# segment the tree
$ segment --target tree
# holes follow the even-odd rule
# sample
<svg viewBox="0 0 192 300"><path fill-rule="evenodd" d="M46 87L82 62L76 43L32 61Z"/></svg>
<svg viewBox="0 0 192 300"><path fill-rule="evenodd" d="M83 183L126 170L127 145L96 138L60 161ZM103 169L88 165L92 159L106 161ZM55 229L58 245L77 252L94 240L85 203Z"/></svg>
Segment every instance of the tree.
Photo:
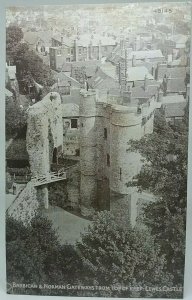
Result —
<svg viewBox="0 0 192 300"><path fill-rule="evenodd" d="M7 37L6 44L7 58L7 62L11 62L11 64L16 65L17 74L17 78L19 85L20 91L25 94L29 94L29 86L34 87L34 81L41 84L47 91L51 85L53 85L54 81L52 75L51 70L48 66L44 64L42 59L34 51L30 49L27 43L22 42L23 33L20 27L14 26L8 26L6 33Z"/></svg>
<svg viewBox="0 0 192 300"><path fill-rule="evenodd" d="M10 283L14 282L16 283L35 284L44 286L44 284L51 285L61 285L70 283L74 284L77 276L77 272L80 272L82 268L82 264L73 246L67 245L61 245L57 233L52 227L52 223L41 215L37 215L32 221L30 226L26 227L20 222L8 216L6 220L6 252L7 274L7 282ZM18 294L61 295L65 294L66 295L72 293L67 291L50 289L45 288L23 289L24 288L15 290Z"/></svg>
<svg viewBox="0 0 192 300"><path fill-rule="evenodd" d="M174 275L174 284L183 284L185 248L185 233L186 211L187 187L187 150L188 138L187 121L183 121L180 125L172 126L166 123L164 116L160 114L156 119L153 134L144 136L140 141L131 141L131 146L129 151L137 151L143 156L143 166L140 173L136 176L138 189L141 191L146 190L150 192L156 196L157 200L145 206L143 221L151 230L156 242L160 245L161 253L165 255L167 262L167 270Z"/></svg>
<svg viewBox="0 0 192 300"><path fill-rule="evenodd" d="M167 286L172 285L171 281L171 277L165 270L165 261L164 256L160 255L158 247L151 236L146 230L125 228L119 226L116 221L114 216L109 211L105 211L98 213L93 222L93 225L89 227L88 232L82 236L82 242L78 243L77 248L80 253L84 265L84 269L82 269L82 276L81 280L84 285L99 286L105 286L110 288L108 289L99 291L95 290L91 295L98 296L129 297L142 297L146 296L161 297L159 296L166 297L169 295L164 292L149 292L145 290L145 286L156 287L165 285ZM143 290L137 293L129 290L125 291L117 289L121 286L128 287L139 286L143 287ZM116 286L115 290L110 286ZM83 295L87 295L84 291Z"/></svg>
<svg viewBox="0 0 192 300"><path fill-rule="evenodd" d="M30 86L34 86L34 81L35 81L40 84L46 88L52 85L54 82L50 68L46 65L43 62L42 58L39 57L34 51L29 49L28 45L26 43L22 43L17 45L13 59L13 63L16 65L17 73L17 78L21 89L25 89L25 92L28 93L28 87Z"/></svg>
<svg viewBox="0 0 192 300"><path fill-rule="evenodd" d="M13 136L19 132L26 130L27 121L27 117L26 113L16 102L12 97L6 97L5 115L5 119L6 135L9 136Z"/></svg>
<svg viewBox="0 0 192 300"><path fill-rule="evenodd" d="M21 28L17 26L13 26L13 25L6 28L6 53L7 59L6 57L7 62L13 63L14 52L15 54L15 49L22 39L23 37L23 33Z"/></svg>

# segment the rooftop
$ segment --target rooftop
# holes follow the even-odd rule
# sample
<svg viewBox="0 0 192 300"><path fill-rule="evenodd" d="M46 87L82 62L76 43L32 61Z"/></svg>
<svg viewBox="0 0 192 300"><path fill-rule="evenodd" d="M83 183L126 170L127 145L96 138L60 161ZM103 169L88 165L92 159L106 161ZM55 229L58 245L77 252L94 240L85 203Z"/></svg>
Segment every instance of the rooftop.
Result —
<svg viewBox="0 0 192 300"><path fill-rule="evenodd" d="M79 106L77 104L73 103L66 103L68 104L63 104L62 107L63 113L63 117L78 117L79 115Z"/></svg>
<svg viewBox="0 0 192 300"><path fill-rule="evenodd" d="M129 53L127 58L129 59L133 59L134 56L135 58L136 59L148 59L159 58L163 58L164 56L162 54L161 50L145 50L143 51L132 51L130 54Z"/></svg>
<svg viewBox="0 0 192 300"><path fill-rule="evenodd" d="M169 104L175 103L179 103L184 102L186 105L186 101L183 95L179 95L179 94L177 95L168 95L163 97L162 99L162 103Z"/></svg>
<svg viewBox="0 0 192 300"><path fill-rule="evenodd" d="M186 103L187 102L179 102L177 103L168 103L164 104L165 110L165 115L167 118L172 117L183 117L185 113Z"/></svg>

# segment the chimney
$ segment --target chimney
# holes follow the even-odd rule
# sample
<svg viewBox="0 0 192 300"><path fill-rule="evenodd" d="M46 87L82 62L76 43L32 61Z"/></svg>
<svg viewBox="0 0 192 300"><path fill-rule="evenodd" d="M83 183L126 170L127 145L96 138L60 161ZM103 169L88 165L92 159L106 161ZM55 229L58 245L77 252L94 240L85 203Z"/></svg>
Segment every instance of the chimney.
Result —
<svg viewBox="0 0 192 300"><path fill-rule="evenodd" d="M99 40L98 51L99 49L99 60L101 60L102 56L101 49L102 51L101 46L101 40Z"/></svg>
<svg viewBox="0 0 192 300"><path fill-rule="evenodd" d="M78 59L78 50L77 41L75 38L74 42L74 46L75 56L75 60L77 63Z"/></svg>
<svg viewBox="0 0 192 300"><path fill-rule="evenodd" d="M159 63L157 67L157 71L156 78L154 79L158 80L163 79L164 76L167 72L167 63Z"/></svg>
<svg viewBox="0 0 192 300"><path fill-rule="evenodd" d="M131 103L132 97L132 93L130 85L129 87L128 85L127 90L123 91L123 102L124 104Z"/></svg>
<svg viewBox="0 0 192 300"><path fill-rule="evenodd" d="M148 85L148 80L147 75L146 73L144 80L144 89L146 92Z"/></svg>
<svg viewBox="0 0 192 300"><path fill-rule="evenodd" d="M89 46L89 58L91 61L93 56L92 53L93 49L92 45L92 41L91 39Z"/></svg>
<svg viewBox="0 0 192 300"><path fill-rule="evenodd" d="M125 42L123 38L121 38L120 41L120 45L121 57L124 53L125 45Z"/></svg>

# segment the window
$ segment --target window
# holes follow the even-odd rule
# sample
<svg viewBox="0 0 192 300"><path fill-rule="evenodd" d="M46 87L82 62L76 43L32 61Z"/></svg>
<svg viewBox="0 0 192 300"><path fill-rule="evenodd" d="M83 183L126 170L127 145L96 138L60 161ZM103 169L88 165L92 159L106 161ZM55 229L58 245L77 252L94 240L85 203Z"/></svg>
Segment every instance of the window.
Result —
<svg viewBox="0 0 192 300"><path fill-rule="evenodd" d="M137 114L141 114L142 110L140 104L137 108Z"/></svg>
<svg viewBox="0 0 192 300"><path fill-rule="evenodd" d="M77 119L71 119L71 128L77 128L78 126L78 124Z"/></svg>
<svg viewBox="0 0 192 300"><path fill-rule="evenodd" d="M107 139L107 128L104 128L104 139Z"/></svg>
<svg viewBox="0 0 192 300"><path fill-rule="evenodd" d="M66 62L70 62L70 57L67 57L66 60Z"/></svg>
<svg viewBox="0 0 192 300"><path fill-rule="evenodd" d="M110 166L110 156L111 155L107 154L107 166Z"/></svg>
<svg viewBox="0 0 192 300"><path fill-rule="evenodd" d="M75 54L74 53L74 50L72 48L71 50L71 55Z"/></svg>
<svg viewBox="0 0 192 300"><path fill-rule="evenodd" d="M61 50L57 50L57 55L61 56L59 55L61 55Z"/></svg>

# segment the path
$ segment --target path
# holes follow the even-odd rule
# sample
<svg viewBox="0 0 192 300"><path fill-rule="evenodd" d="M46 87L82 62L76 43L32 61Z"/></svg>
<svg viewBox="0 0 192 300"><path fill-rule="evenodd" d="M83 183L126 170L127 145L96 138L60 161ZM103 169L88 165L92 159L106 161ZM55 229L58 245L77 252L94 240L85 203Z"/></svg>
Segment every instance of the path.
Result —
<svg viewBox="0 0 192 300"><path fill-rule="evenodd" d="M57 207L52 207L50 204L49 209L43 211L43 213L48 219L52 221L53 225L53 228L58 232L59 238L62 244L75 244L75 242L81 240L81 233L85 232L87 228L91 223L92 222L85 219L84 219L66 211L61 208Z"/></svg>

